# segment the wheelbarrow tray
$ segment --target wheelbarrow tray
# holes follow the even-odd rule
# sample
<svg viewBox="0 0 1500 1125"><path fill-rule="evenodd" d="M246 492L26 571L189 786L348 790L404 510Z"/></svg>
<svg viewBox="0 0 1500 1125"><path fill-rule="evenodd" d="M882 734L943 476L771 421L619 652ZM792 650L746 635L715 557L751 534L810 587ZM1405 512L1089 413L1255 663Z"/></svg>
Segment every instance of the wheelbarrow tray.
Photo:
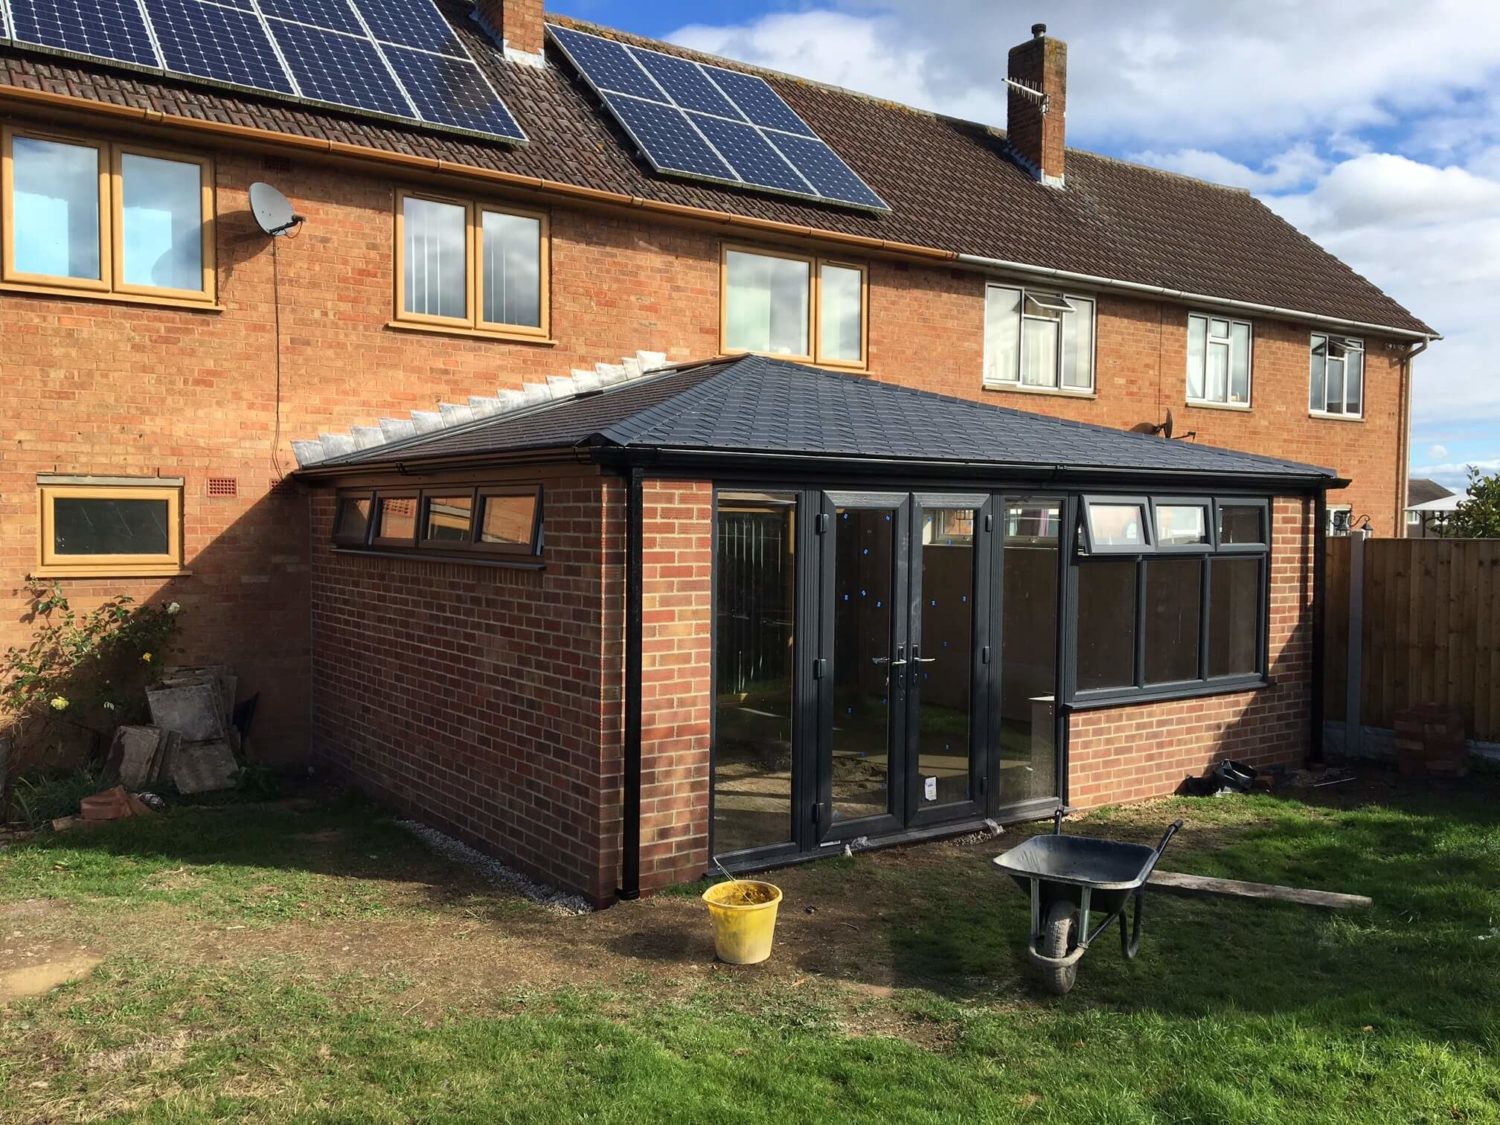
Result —
<svg viewBox="0 0 1500 1125"><path fill-rule="evenodd" d="M1032 879L1091 888L1096 891L1132 891L1145 883L1159 855L1158 849L1144 845L1072 835L1040 835L1027 840L994 859L995 866L1013 877L1024 890Z"/></svg>

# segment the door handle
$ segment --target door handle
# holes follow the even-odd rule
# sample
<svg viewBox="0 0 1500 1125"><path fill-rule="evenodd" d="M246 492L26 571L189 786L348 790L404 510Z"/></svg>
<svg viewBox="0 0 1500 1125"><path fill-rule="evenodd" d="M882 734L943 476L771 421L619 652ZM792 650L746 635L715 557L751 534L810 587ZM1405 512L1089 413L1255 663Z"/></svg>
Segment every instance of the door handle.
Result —
<svg viewBox="0 0 1500 1125"><path fill-rule="evenodd" d="M880 666L888 666L893 667L905 665L909 662L904 659L892 659L888 657L875 657L871 659L873 664Z"/></svg>
<svg viewBox="0 0 1500 1125"><path fill-rule="evenodd" d="M912 662L920 664L926 664L935 662L938 658L920 658L920 645L914 645L912 649Z"/></svg>

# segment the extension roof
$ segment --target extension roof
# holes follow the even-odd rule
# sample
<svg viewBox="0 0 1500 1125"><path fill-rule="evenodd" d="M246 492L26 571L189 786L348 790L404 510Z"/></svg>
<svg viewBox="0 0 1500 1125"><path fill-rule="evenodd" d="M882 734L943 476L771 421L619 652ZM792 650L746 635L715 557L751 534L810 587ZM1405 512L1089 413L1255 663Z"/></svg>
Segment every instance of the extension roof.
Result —
<svg viewBox="0 0 1500 1125"><path fill-rule="evenodd" d="M1298 463L1048 417L753 355L680 366L657 375L324 460L300 475L324 476L382 467L420 468L566 449L601 456L649 453L689 459L801 459L870 466L913 466L970 470L1042 470L1054 475L1213 477L1256 483L1273 479L1313 486L1335 484L1334 471Z"/></svg>
<svg viewBox="0 0 1500 1125"><path fill-rule="evenodd" d="M457 173L465 166L641 199L919 247L1276 308L1429 336L1434 331L1367 280L1303 235L1247 193L1070 148L1065 189L1040 186L1007 152L1004 131L717 59L715 63L763 76L892 208L882 216L739 189L665 178L649 171L630 142L550 44L546 68L508 61L469 15L468 4L436 0L528 135L531 143L513 147L111 67L28 53L14 45L0 46L0 105L8 87L45 91L167 116L232 125L444 161ZM552 15L551 20L686 57L707 56Z"/></svg>

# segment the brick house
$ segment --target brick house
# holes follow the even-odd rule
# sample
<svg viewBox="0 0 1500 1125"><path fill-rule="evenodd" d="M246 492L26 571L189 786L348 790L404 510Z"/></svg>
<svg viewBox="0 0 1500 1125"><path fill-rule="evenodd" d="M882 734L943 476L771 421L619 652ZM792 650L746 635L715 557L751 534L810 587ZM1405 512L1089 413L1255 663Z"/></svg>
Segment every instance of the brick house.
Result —
<svg viewBox="0 0 1500 1125"><path fill-rule="evenodd" d="M301 98L265 77L209 86L181 40L87 27L61 56L17 0L0 0L0 375L8 392L0 473L0 644L22 640L29 579L59 580L77 601L121 592L182 603L190 656L231 662L260 701L254 745L268 761L318 759L385 797L528 870L604 902L699 874L712 851L746 867L811 857L846 839L904 840L1032 814L1062 798L1081 806L1164 793L1220 755L1289 762L1303 757L1317 700L1315 600L1322 531L1339 507L1392 535L1401 529L1411 360L1433 330L1243 193L1065 148L1066 47L1040 30L1010 53L1009 133L715 60L560 19L545 26L536 1L400 4L422 36L376 27L366 11L357 33L259 16ZM475 69L494 104L453 83L448 105L491 115L445 122L442 104L353 108L309 59L355 50ZM785 127L672 107L681 87L794 116ZM277 237L255 223L248 191L259 180L284 191L304 221ZM699 157L715 169L685 176L652 146L687 119ZM757 165L767 138L808 161ZM525 142L479 137L512 120Z"/></svg>

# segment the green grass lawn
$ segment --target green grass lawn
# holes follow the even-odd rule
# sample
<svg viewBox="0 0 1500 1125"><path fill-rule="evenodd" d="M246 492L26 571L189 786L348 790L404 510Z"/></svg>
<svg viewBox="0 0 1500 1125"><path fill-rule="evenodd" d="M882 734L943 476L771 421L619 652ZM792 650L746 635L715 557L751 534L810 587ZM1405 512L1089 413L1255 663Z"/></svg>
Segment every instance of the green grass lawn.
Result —
<svg viewBox="0 0 1500 1125"><path fill-rule="evenodd" d="M1112 931L1082 961L1077 989L1059 1001L1034 990L1025 967L1026 901L987 861L1031 828L991 841L940 844L806 865L772 875L786 892L775 955L764 967L716 965L700 904L682 892L576 919L522 901L438 860L373 808L347 801L188 808L112 828L44 838L0 852L0 975L7 949L89 950L103 961L86 977L0 1009L0 1121L146 1120L377 1121L784 1121L1333 1122L1500 1121L1500 788L1489 782L1436 793L1377 784L1320 793L1317 803L1267 797L1169 802L1093 814L1071 825L1077 831L1152 841L1174 816L1187 820L1164 867L1370 895L1374 910L1334 915L1287 905L1151 896L1140 960L1125 964Z"/></svg>

